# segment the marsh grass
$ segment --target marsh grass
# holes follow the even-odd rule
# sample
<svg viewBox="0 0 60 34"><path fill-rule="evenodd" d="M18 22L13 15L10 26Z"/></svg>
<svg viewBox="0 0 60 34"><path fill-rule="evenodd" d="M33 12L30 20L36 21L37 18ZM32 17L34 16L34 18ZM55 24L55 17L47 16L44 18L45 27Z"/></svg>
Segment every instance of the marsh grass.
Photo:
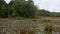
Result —
<svg viewBox="0 0 60 34"><path fill-rule="evenodd" d="M35 34L35 30L28 30L28 34Z"/></svg>
<svg viewBox="0 0 60 34"><path fill-rule="evenodd" d="M20 29L20 34L26 34L27 31L24 29Z"/></svg>
<svg viewBox="0 0 60 34"><path fill-rule="evenodd" d="M35 32L36 31L32 30L20 29L20 34L35 34Z"/></svg>
<svg viewBox="0 0 60 34"><path fill-rule="evenodd" d="M45 30L43 30L47 32L44 34L52 34L53 28L51 25L46 25Z"/></svg>
<svg viewBox="0 0 60 34"><path fill-rule="evenodd" d="M42 19L41 22L51 22L51 20L47 19L46 21L46 19Z"/></svg>

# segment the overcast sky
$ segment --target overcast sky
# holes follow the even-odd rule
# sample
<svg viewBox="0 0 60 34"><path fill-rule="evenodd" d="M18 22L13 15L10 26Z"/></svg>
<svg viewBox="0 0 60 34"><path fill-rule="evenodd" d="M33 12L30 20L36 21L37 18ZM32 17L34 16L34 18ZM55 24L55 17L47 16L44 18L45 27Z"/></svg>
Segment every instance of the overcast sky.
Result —
<svg viewBox="0 0 60 34"><path fill-rule="evenodd" d="M45 9L51 11L60 12L60 0L33 0L35 4L37 4L40 8L41 9ZM12 0L4 0L8 3Z"/></svg>

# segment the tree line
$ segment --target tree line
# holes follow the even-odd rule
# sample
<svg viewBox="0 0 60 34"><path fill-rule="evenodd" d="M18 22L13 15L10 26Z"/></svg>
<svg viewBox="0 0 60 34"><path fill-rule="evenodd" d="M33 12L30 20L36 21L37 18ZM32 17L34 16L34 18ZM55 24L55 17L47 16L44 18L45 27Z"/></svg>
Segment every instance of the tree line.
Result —
<svg viewBox="0 0 60 34"><path fill-rule="evenodd" d="M14 0L16 1L12 0L8 5L4 0L0 0L0 18L4 18L17 17L23 17L30 18L34 18L36 16L55 16L60 17L60 13L52 12L42 9L43 10L38 10L36 6L34 4L33 0L27 0L29 1L21 0Z"/></svg>
<svg viewBox="0 0 60 34"><path fill-rule="evenodd" d="M16 0L14 1L12 0L8 5L4 0L0 0L0 17L4 18L15 17L26 17L27 18L31 17L31 18L35 17L36 6L34 4L32 0L24 1L26 0Z"/></svg>
<svg viewBox="0 0 60 34"><path fill-rule="evenodd" d="M38 16L42 16L45 17L43 16L48 17L60 17L60 12L51 12L47 10L43 9L39 10L38 9L37 14Z"/></svg>

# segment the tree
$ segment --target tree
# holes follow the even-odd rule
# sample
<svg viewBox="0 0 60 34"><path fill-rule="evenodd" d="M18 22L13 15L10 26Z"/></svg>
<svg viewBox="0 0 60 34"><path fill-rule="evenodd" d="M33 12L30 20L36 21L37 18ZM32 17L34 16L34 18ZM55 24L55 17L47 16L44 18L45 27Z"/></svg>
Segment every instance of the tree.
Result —
<svg viewBox="0 0 60 34"><path fill-rule="evenodd" d="M36 11L34 4L30 3L25 1L26 2L17 3L19 2L14 3L16 4L16 11L18 16L27 17L31 17L35 16L35 9Z"/></svg>
<svg viewBox="0 0 60 34"><path fill-rule="evenodd" d="M29 18L35 17L36 5L35 7L32 0L28 0L27 2L24 0L14 0L16 1L13 0L8 4L5 3L4 0L0 0L1 4L0 5L1 6L0 9L0 16L3 17L18 17L16 16L20 17L24 17Z"/></svg>
<svg viewBox="0 0 60 34"><path fill-rule="evenodd" d="M28 0L28 2L32 3L33 1L32 0Z"/></svg>
<svg viewBox="0 0 60 34"><path fill-rule="evenodd" d="M43 10L38 10L38 15L41 16L50 16L50 12L46 10L42 9Z"/></svg>
<svg viewBox="0 0 60 34"><path fill-rule="evenodd" d="M15 1L11 1L8 6L8 13L9 11L8 15L9 17L13 17L16 16L16 8Z"/></svg>
<svg viewBox="0 0 60 34"><path fill-rule="evenodd" d="M6 17L7 15L6 16L7 5L4 0L0 0L0 4L1 2L0 7L0 17Z"/></svg>

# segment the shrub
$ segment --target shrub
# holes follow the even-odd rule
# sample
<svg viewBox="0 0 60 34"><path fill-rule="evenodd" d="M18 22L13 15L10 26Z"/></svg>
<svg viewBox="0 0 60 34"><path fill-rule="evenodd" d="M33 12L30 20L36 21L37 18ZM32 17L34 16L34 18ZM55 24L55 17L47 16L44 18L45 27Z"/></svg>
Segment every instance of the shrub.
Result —
<svg viewBox="0 0 60 34"><path fill-rule="evenodd" d="M51 25L46 25L44 32L45 30L46 32L46 34L52 34L53 28Z"/></svg>
<svg viewBox="0 0 60 34"><path fill-rule="evenodd" d="M27 31L24 29L20 29L20 34L26 34Z"/></svg>
<svg viewBox="0 0 60 34"><path fill-rule="evenodd" d="M35 34L35 31L33 30L28 30L28 34Z"/></svg>
<svg viewBox="0 0 60 34"><path fill-rule="evenodd" d="M42 22L50 22L52 20L47 19L49 20L42 20Z"/></svg>

